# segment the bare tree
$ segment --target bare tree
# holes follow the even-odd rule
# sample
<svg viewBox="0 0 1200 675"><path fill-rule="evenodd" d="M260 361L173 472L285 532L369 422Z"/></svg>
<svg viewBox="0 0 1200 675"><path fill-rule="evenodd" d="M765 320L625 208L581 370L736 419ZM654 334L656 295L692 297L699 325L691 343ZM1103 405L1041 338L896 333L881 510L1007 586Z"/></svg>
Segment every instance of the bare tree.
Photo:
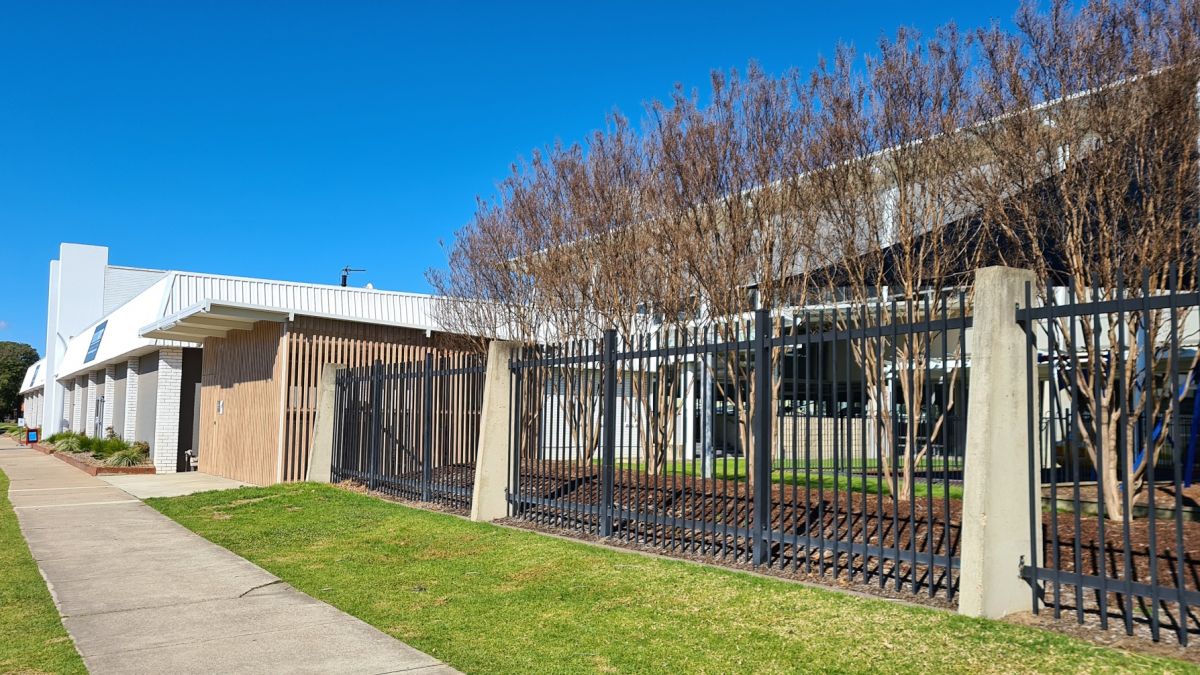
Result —
<svg viewBox="0 0 1200 675"><path fill-rule="evenodd" d="M992 120L970 131L982 158L971 189L983 206L987 217L1013 243L1008 255L1038 271L1043 293L1066 286L1083 301L1162 294L1172 284L1175 265L1183 265L1183 283L1194 283L1197 229L1197 66L1200 5L1194 1L1093 2L1077 10L1058 0L1045 12L1026 4L1017 15L1017 35L994 28L979 33L981 91L976 101L981 116ZM1050 329L1058 335L1051 361L1056 376L1077 378L1073 393L1090 415L1074 415L1078 440L1092 463L1103 471L1105 509L1110 517L1121 518L1123 498L1134 500L1144 491L1146 471L1153 467L1166 441L1148 433L1130 452L1120 453L1119 441L1140 418L1170 422L1172 398L1139 393L1174 358L1161 348L1170 318L1162 311L1136 312L1109 315L1103 325L1064 319ZM1080 360L1088 365L1066 374L1067 363Z"/></svg>
<svg viewBox="0 0 1200 675"><path fill-rule="evenodd" d="M913 32L903 29L894 40L881 40L878 55L867 59L861 74L854 68L854 52L844 47L831 64L823 64L811 78L805 113L808 141L804 152L806 176L813 193L811 217L822 225L812 257L827 298L835 304L829 321L865 328L945 316L964 310L948 289L971 279L964 273L974 268L987 248L978 246L978 223L972 218L971 205L962 201L960 183L973 158L970 147L958 130L966 123L970 96L966 42L951 25L926 42ZM863 368L873 438L878 439L881 468L893 494L912 495L916 468L924 461L957 401L952 398L918 433L928 387L927 366L937 337L914 332L892 340L874 337L852 342L853 356ZM939 354L953 393L964 355ZM907 407L910 423L901 426L894 417L897 397Z"/></svg>

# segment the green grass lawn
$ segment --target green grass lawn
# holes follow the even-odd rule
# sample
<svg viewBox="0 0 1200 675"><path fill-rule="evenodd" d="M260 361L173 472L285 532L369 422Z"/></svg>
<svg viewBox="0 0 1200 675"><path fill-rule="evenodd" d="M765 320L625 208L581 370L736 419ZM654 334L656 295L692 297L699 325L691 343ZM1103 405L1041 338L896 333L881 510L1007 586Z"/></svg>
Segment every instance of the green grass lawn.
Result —
<svg viewBox="0 0 1200 675"><path fill-rule="evenodd" d="M63 625L49 592L19 528L16 516L7 497L9 484L7 476L0 472L0 673L87 673L83 663Z"/></svg>
<svg viewBox="0 0 1200 675"><path fill-rule="evenodd" d="M209 539L261 565L303 591L332 604L467 672L922 672L1159 672L1195 669L1183 663L1111 650L1060 635L1014 624L970 619L936 610L844 594L726 570L612 550L410 508L323 485L295 484L147 500L152 506Z"/></svg>

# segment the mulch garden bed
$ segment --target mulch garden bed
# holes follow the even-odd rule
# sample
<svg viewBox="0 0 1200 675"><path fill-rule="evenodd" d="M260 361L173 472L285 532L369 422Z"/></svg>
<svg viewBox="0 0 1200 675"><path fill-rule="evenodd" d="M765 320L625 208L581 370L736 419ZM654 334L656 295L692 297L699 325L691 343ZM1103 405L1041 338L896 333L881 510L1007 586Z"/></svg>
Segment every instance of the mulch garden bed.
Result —
<svg viewBox="0 0 1200 675"><path fill-rule="evenodd" d="M154 464L147 464L135 466L110 466L102 460L96 458L89 453L79 453L62 451L40 444L35 444L33 448L44 454L50 455L92 476L103 475L135 475L156 474Z"/></svg>
<svg viewBox="0 0 1200 675"><path fill-rule="evenodd" d="M388 475L379 477L373 490L365 480L358 479L343 481L343 485L359 485L368 493L385 496L390 500L402 503L410 503L426 508L431 504L437 505L435 510L460 514L470 513L470 495L474 486L475 465L457 464L432 468L430 474L430 493L433 501L427 502L421 501L422 495L421 485L422 475L420 471Z"/></svg>
<svg viewBox="0 0 1200 675"><path fill-rule="evenodd" d="M1154 506L1159 518L1173 518L1176 505L1175 491L1173 482L1156 482L1154 493ZM1179 497L1179 504L1182 508L1184 520L1200 521L1200 483L1188 487L1181 486ZM1092 515L1098 514L1098 486L1094 483L1080 484L1078 497L1082 512ZM1057 490L1057 508L1069 511L1075 509L1075 497L1073 484L1059 486ZM1145 489L1135 497L1132 504L1135 516L1142 517L1148 514L1150 491ZM1044 506L1049 509L1051 488L1047 485L1043 489Z"/></svg>
<svg viewBox="0 0 1200 675"><path fill-rule="evenodd" d="M956 557L960 538L961 502L951 499L894 500L890 497L842 489L773 485L769 524L784 537L773 536L768 556L770 569L793 578L827 577L841 584L864 581L910 595L914 590L926 596L934 588L933 604L948 604L957 582L957 572L940 564L930 565L930 556ZM619 510L613 539L721 563L750 567L751 542L745 535L753 520L754 499L749 486L743 481L677 476L650 478L640 472L620 471L614 475L614 501ZM594 470L566 472L564 466L551 475L528 473L521 474L520 495L538 501L552 499L555 504L528 504L518 519L557 531L598 533L596 511L601 501L599 476ZM789 537L807 538L809 546L793 544ZM852 554L848 549L853 543L859 546Z"/></svg>

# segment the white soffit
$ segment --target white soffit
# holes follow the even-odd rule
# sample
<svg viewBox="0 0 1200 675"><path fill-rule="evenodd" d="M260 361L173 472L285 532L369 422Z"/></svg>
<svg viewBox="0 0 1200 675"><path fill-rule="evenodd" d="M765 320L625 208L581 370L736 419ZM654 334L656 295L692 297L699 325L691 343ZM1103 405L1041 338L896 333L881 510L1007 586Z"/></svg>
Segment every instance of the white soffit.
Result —
<svg viewBox="0 0 1200 675"><path fill-rule="evenodd" d="M293 319L294 315L286 311L267 307L235 303L222 303L210 301L187 308L143 327L138 331L142 338L199 342L207 338L225 337L231 330L250 330L255 323L263 321L284 322Z"/></svg>

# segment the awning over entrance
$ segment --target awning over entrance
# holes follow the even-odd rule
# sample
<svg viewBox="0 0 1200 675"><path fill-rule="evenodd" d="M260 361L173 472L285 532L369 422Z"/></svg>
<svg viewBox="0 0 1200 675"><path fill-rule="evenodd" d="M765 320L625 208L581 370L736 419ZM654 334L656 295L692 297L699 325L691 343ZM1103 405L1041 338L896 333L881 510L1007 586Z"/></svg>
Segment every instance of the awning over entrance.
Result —
<svg viewBox="0 0 1200 675"><path fill-rule="evenodd" d="M294 319L294 313L261 306L222 302L207 301L190 307L141 328L138 335L147 338L201 343L206 338L225 337L229 331L251 329L255 323L263 321L284 322Z"/></svg>

